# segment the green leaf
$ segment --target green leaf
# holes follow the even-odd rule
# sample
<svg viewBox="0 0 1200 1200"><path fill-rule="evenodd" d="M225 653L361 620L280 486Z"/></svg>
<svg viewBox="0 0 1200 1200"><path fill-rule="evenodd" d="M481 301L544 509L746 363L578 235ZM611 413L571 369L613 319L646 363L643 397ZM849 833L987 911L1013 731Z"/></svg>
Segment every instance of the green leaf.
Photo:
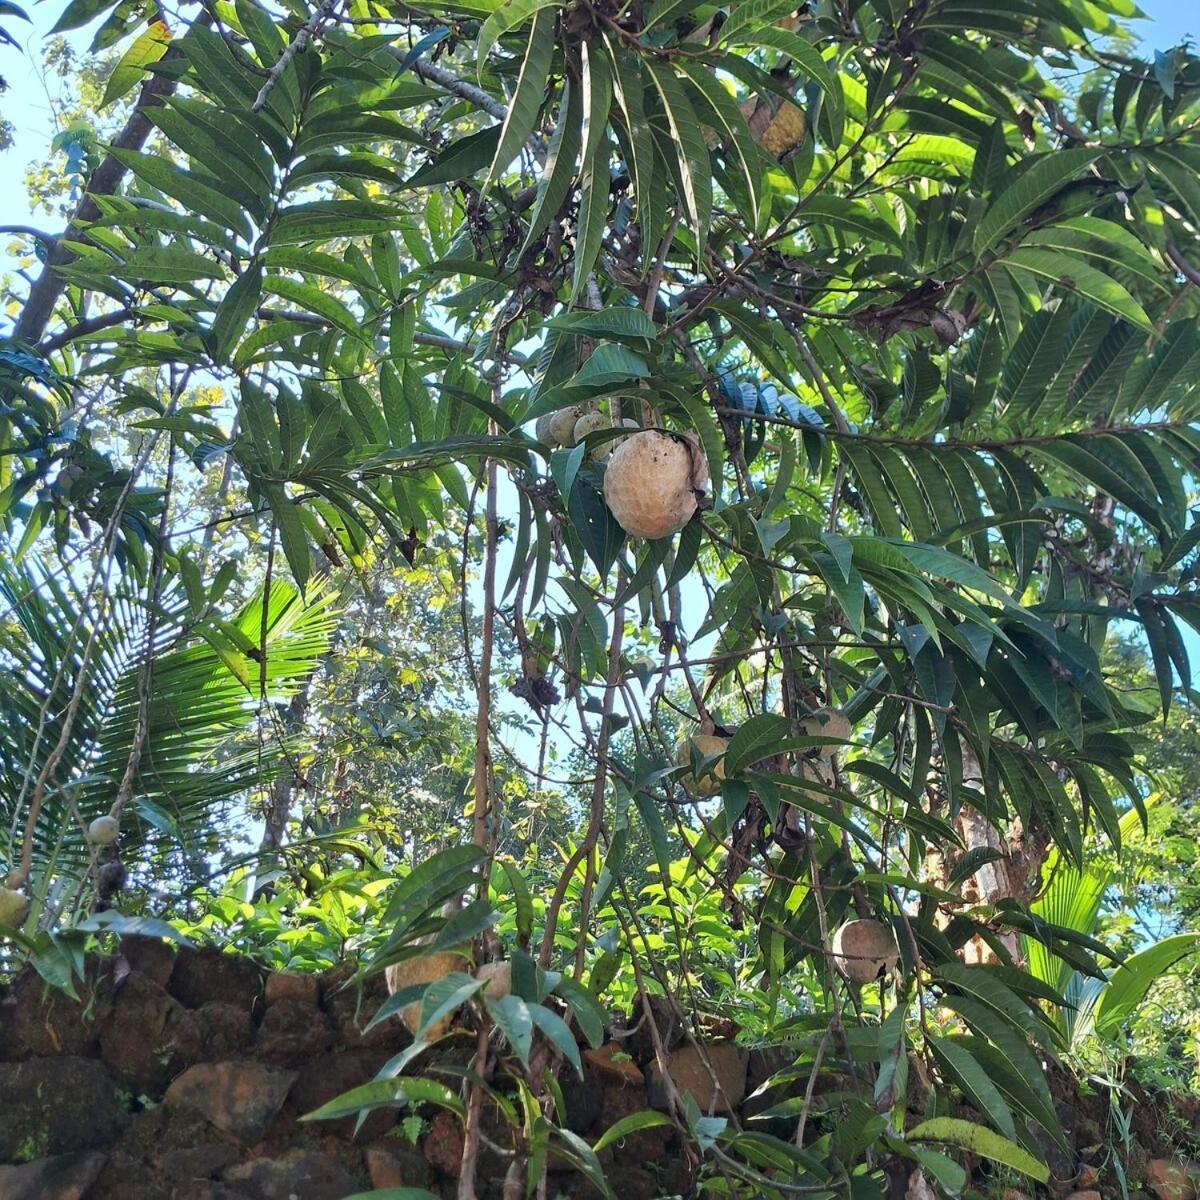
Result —
<svg viewBox="0 0 1200 1200"><path fill-rule="evenodd" d="M529 226L521 251L522 257L559 211L569 191L582 141L582 106L579 87L568 77L563 83L563 91L554 131L549 144L543 174L539 181L534 207Z"/></svg>
<svg viewBox="0 0 1200 1200"><path fill-rule="evenodd" d="M424 1040L429 1030L445 1017L453 1013L484 987L486 982L458 972L452 972L444 977L428 984L421 999L419 1026L414 1036L416 1041Z"/></svg>
<svg viewBox="0 0 1200 1200"><path fill-rule="evenodd" d="M242 273L228 289L214 316L211 334L211 351L214 361L221 363L227 362L257 309L262 290L263 270L261 263L255 262Z"/></svg>
<svg viewBox="0 0 1200 1200"><path fill-rule="evenodd" d="M712 172L709 154L694 112L673 69L668 65L647 59L644 66L657 91L667 118L671 136L678 153L678 163L686 208L696 236L697 252L702 255L707 242L712 206Z"/></svg>
<svg viewBox="0 0 1200 1200"><path fill-rule="evenodd" d="M251 235L250 227L242 210L236 202L220 192L199 181L190 173L161 157L142 154L113 146L109 152L128 168L132 173L158 190L178 201L185 207L209 218L248 241Z"/></svg>
<svg viewBox="0 0 1200 1200"><path fill-rule="evenodd" d="M630 1114L620 1119L608 1128L593 1145L593 1151L597 1154L630 1134L646 1129L672 1125L671 1119L665 1114L650 1109Z"/></svg>
<svg viewBox="0 0 1200 1200"><path fill-rule="evenodd" d="M575 1069L579 1077L583 1076L582 1065L577 1044L573 1033L558 1014L538 1003L528 1006L528 1011L533 1023L562 1053Z"/></svg>
<svg viewBox="0 0 1200 1200"><path fill-rule="evenodd" d="M1076 293L1104 310L1122 318L1148 332L1153 327L1145 311L1124 286L1111 277L1080 258L1057 251L1031 247L1021 247L1004 258L1006 267L1030 274Z"/></svg>
<svg viewBox="0 0 1200 1200"><path fill-rule="evenodd" d="M593 1048L597 1048L602 1044L608 1015L592 991L569 976L564 975L555 986L555 992L563 998L571 1008L583 1034Z"/></svg>
<svg viewBox="0 0 1200 1200"><path fill-rule="evenodd" d="M154 21L128 48L112 71L99 106L104 108L122 98L147 77L149 67L163 57L171 41L170 31L163 21Z"/></svg>
<svg viewBox="0 0 1200 1200"><path fill-rule="evenodd" d="M348 1090L311 1112L301 1115L300 1120L306 1122L338 1119L383 1107L402 1107L409 1104L433 1103L462 1115L466 1113L462 1103L451 1089L441 1082L419 1077L406 1077L373 1081Z"/></svg>
<svg viewBox="0 0 1200 1200"><path fill-rule="evenodd" d="M752 717L739 728L732 738L725 752L725 774L729 777L738 775L741 771L764 758L776 753L779 746L790 737L790 724L785 717L771 713L761 713Z"/></svg>
<svg viewBox="0 0 1200 1200"><path fill-rule="evenodd" d="M503 0L487 18L480 29L476 47L477 70L481 79L490 50L504 34L523 25L542 10L557 7L558 0Z"/></svg>
<svg viewBox="0 0 1200 1200"><path fill-rule="evenodd" d="M555 13L548 7L538 11L530 32L528 44L489 173L482 190L484 194L526 144L534 130L541 105L554 48Z"/></svg>
<svg viewBox="0 0 1200 1200"><path fill-rule="evenodd" d="M981 1064L958 1042L942 1038L930 1038L927 1043L931 1051L942 1067L953 1075L977 1109L988 1116L1000 1128L1001 1132L1010 1137L1015 1137L1015 1124L1011 1110Z"/></svg>
<svg viewBox="0 0 1200 1200"><path fill-rule="evenodd" d="M1048 1167L1015 1143L987 1128L958 1118L938 1117L923 1122L908 1131L906 1141L937 1141L951 1144L1021 1172L1039 1182L1046 1183L1050 1177Z"/></svg>
<svg viewBox="0 0 1200 1200"><path fill-rule="evenodd" d="M989 207L974 231L972 245L977 256L981 256L1024 218L1049 200L1069 183L1077 178L1104 153L1101 149L1078 148L1053 151L1009 173L1016 176Z"/></svg>
<svg viewBox="0 0 1200 1200"><path fill-rule="evenodd" d="M581 48L583 75L582 175L573 278L570 302L573 306L583 291L599 252L610 207L611 180L609 162L611 151L607 128L612 96L612 81L608 60L599 52L591 51L586 41Z"/></svg>
<svg viewBox="0 0 1200 1200"><path fill-rule="evenodd" d="M499 1000L493 1000L485 996L484 1002L490 1016L523 1064L528 1068L534 1022L530 1007L521 997L511 994Z"/></svg>
<svg viewBox="0 0 1200 1200"><path fill-rule="evenodd" d="M1096 1006L1094 1019L1097 1032L1107 1037L1113 1037L1143 1000L1153 984L1178 962L1197 951L1200 946L1200 933L1180 933L1166 938L1126 959L1109 980Z"/></svg>

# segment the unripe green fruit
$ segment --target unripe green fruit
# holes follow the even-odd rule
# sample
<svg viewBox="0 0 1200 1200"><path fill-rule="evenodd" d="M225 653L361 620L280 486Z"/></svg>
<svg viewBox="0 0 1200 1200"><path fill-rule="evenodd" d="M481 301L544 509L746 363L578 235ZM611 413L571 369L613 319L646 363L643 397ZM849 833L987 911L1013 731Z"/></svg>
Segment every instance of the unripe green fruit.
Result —
<svg viewBox="0 0 1200 1200"><path fill-rule="evenodd" d="M849 719L839 710L830 708L820 708L803 721L803 731L808 736L833 738L848 740L853 732ZM818 751L819 755L824 758L832 758L840 752L841 747L831 744L821 746Z"/></svg>
<svg viewBox="0 0 1200 1200"><path fill-rule="evenodd" d="M15 929L19 927L24 920L28 909L28 900L23 892L5 887L0 889L0 925Z"/></svg>
<svg viewBox="0 0 1200 1200"><path fill-rule="evenodd" d="M555 414L549 413L541 415L537 420L535 426L535 437L538 442L544 445L553 446L551 424Z"/></svg>
<svg viewBox="0 0 1200 1200"><path fill-rule="evenodd" d="M116 817L105 815L95 818L89 825L87 831L87 839L91 844L100 846L109 845L115 842L119 834L119 823Z"/></svg>
<svg viewBox="0 0 1200 1200"><path fill-rule="evenodd" d="M583 414L580 406L572 406L552 414L549 425L550 436L553 443L565 448L569 448L575 446L574 430L577 422Z"/></svg>

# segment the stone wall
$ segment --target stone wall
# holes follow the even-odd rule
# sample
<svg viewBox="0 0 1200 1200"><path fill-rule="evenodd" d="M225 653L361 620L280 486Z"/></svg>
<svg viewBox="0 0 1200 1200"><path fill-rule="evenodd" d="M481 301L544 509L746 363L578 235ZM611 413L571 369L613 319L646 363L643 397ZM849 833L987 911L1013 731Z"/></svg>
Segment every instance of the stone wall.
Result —
<svg viewBox="0 0 1200 1200"><path fill-rule="evenodd" d="M367 1082L411 1039L399 1019L363 1032L385 995L381 978L348 989L349 965L318 977L265 972L248 960L208 949L179 951L150 939L125 939L120 956L91 960L75 1000L26 972L0 994L0 1200L338 1200L374 1188L415 1186L453 1197L461 1139L459 1121L446 1111L422 1109L419 1129L405 1110L376 1110L355 1137L353 1119L305 1123L299 1118L352 1087ZM634 1038L585 1052L585 1078L564 1071L562 1082L572 1128L592 1140L618 1118L662 1102L662 1089L637 1058L649 1049ZM689 1190L687 1165L669 1127L638 1132L604 1158L621 1200L648 1200ZM749 1081L750 1056L728 1044L705 1048L726 1095L713 1098L711 1077L692 1047L677 1048L671 1074L704 1105L741 1102ZM438 1061L469 1062L475 1035L463 1030L437 1046ZM498 1197L506 1159L486 1149L480 1165L485 1197ZM595 1194L589 1185L565 1172L551 1175L550 1197Z"/></svg>
<svg viewBox="0 0 1200 1200"><path fill-rule="evenodd" d="M48 986L31 971L0 991L0 1200L338 1200L374 1189L415 1186L452 1198L462 1143L458 1118L443 1110L375 1110L356 1134L354 1118L304 1123L302 1116L374 1075L411 1040L399 1019L364 1030L386 995L380 978L349 988L350 964L320 976L269 973L245 959L208 949L179 951L151 939L126 939L118 956L90 960L76 1000ZM1072 1153L1046 1146L1053 1196L1095 1200L1121 1196L1114 1158L1119 1157L1133 1200L1196 1200L1192 1162L1200 1141L1200 1107L1194 1098L1124 1093L1121 1106L1132 1113L1130 1145L1114 1146L1104 1096L1078 1095L1066 1074L1051 1076ZM570 1127L589 1141L630 1113L666 1105L648 1035L638 1028L629 1036L583 1052L584 1078L565 1068L560 1079ZM770 1075L793 1061L786 1048L747 1052L726 1041L690 1045L664 1020L673 1081L703 1109L748 1116L804 1089L805 1078L763 1097L752 1094ZM600 1156L620 1200L646 1200L695 1194L688 1160L671 1127L635 1132ZM499 1200L507 1160L493 1148L509 1141L499 1120L484 1121L489 1137L481 1158L481 1196ZM422 1070L471 1061L475 1035L464 1028L421 1059ZM596 1195L583 1179L552 1168L548 1192L551 1198ZM1009 1200L1028 1200L976 1162L971 1188ZM793 1121L766 1122L768 1131L790 1137Z"/></svg>

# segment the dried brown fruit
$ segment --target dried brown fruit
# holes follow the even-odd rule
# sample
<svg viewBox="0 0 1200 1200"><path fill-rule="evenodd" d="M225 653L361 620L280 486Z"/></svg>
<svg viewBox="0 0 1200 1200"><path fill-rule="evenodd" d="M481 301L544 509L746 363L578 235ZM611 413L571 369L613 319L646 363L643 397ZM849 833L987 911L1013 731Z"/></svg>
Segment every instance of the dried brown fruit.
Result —
<svg viewBox="0 0 1200 1200"><path fill-rule="evenodd" d="M855 983L866 983L879 978L894 969L899 959L898 949L893 932L889 926L872 919L856 919L843 924L834 934L831 948L835 966L845 976Z"/></svg>

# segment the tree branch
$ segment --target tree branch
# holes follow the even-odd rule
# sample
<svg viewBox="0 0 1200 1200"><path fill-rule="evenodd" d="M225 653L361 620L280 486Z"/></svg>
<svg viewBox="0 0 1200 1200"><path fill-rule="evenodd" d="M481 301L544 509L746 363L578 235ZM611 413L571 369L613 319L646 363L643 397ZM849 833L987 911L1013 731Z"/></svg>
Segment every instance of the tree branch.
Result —
<svg viewBox="0 0 1200 1200"><path fill-rule="evenodd" d="M78 227L99 217L100 211L93 197L114 195L128 170L124 164L110 152L92 174L63 236L56 239L41 274L32 286L14 329L14 337L31 345L38 343L42 338L66 283L55 269L71 262L76 256L63 245L67 235L80 236ZM146 111L158 106L177 89L177 81L171 74L155 74L143 86L133 110L124 127L110 145L114 149L139 151L144 145L153 127ZM176 45L171 46L160 62L166 63L181 54ZM211 17L206 11L194 24L206 27L211 24Z"/></svg>

